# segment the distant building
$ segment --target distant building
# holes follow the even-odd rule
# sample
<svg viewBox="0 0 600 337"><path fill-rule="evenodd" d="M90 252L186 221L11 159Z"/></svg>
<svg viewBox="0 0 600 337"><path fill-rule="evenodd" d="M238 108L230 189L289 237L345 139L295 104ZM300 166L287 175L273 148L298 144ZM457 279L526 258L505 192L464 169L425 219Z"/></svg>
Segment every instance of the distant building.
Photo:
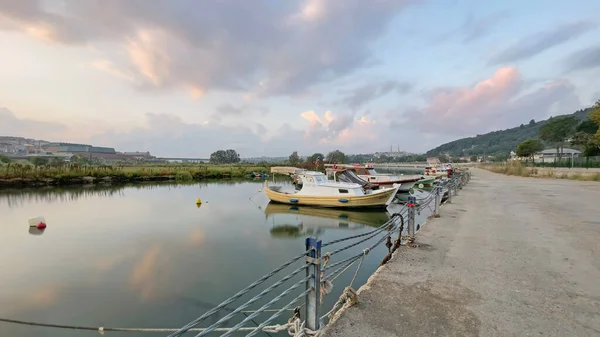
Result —
<svg viewBox="0 0 600 337"><path fill-rule="evenodd" d="M557 152L556 148L551 148L538 152L533 158L538 162L543 162L541 163L547 162L552 163L558 160ZM582 152L577 150L568 148L563 148L562 151L562 155L561 155L563 159L578 158Z"/></svg>
<svg viewBox="0 0 600 337"><path fill-rule="evenodd" d="M427 160L428 165L436 165L441 164L441 160L440 162L439 158L435 157L428 157Z"/></svg>
<svg viewBox="0 0 600 337"><path fill-rule="evenodd" d="M123 152L122 155L127 157L128 159L139 160L150 160L156 158L150 154L151 153L147 151L145 152L141 152L135 151L137 152Z"/></svg>

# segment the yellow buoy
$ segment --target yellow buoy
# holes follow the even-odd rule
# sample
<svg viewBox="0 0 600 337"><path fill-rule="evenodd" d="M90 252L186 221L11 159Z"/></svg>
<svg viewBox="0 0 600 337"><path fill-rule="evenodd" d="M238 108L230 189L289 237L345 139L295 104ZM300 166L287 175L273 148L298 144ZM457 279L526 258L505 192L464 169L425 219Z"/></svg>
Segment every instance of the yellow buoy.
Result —
<svg viewBox="0 0 600 337"><path fill-rule="evenodd" d="M196 199L196 204L198 205L202 203L201 199L199 198Z"/></svg>

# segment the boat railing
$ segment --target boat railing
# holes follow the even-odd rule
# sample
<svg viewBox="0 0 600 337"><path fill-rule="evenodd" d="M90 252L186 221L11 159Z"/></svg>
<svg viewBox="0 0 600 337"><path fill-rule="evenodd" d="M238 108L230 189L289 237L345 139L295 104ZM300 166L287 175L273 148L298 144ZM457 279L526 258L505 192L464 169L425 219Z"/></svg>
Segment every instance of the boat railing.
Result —
<svg viewBox="0 0 600 337"><path fill-rule="evenodd" d="M420 226L415 227L415 215L428 206L432 211L432 217L440 217L440 206L443 199L450 200L472 178L469 171L455 173L453 177L438 184L426 195L418 199L411 195L405 205L386 222L380 226L363 233L326 242L310 237L306 237L304 250L235 294L182 327L171 333L169 337L181 336L189 331L197 332L196 337L204 336L214 332L223 332L222 336L230 336L235 333L245 332L247 336L285 331L294 336L313 336L323 329L341 307L351 305L357 302L357 294L353 287L366 256L376 248L384 244L387 249L387 253L380 262L380 266L386 264L392 257L395 251L403 246L413 247L416 233L420 230ZM350 282L342 287L336 279L350 270L354 272ZM323 306L323 297L336 295L340 297L332 307ZM198 328L197 326L215 318L219 318L208 327ZM223 324L236 322L233 327L225 328ZM258 309L249 308L260 305ZM348 255L350 249L355 252Z"/></svg>

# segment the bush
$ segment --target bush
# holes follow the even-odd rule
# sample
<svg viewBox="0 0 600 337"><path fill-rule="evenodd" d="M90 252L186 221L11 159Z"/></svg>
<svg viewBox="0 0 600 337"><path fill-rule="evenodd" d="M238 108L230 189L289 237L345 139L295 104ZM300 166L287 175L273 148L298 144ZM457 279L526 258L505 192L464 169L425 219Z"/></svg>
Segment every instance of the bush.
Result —
<svg viewBox="0 0 600 337"><path fill-rule="evenodd" d="M180 171L176 173L175 178L178 181L189 181L193 180L193 177L191 173L187 171Z"/></svg>

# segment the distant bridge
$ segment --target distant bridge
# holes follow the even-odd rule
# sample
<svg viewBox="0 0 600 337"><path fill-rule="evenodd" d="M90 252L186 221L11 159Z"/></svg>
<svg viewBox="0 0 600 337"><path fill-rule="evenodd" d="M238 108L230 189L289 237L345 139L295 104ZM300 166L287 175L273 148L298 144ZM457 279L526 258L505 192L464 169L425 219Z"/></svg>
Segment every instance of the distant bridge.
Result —
<svg viewBox="0 0 600 337"><path fill-rule="evenodd" d="M168 158L165 157L161 158L156 158L156 160L162 160L172 162L179 162L198 163L208 163L209 161L209 159L203 158Z"/></svg>

